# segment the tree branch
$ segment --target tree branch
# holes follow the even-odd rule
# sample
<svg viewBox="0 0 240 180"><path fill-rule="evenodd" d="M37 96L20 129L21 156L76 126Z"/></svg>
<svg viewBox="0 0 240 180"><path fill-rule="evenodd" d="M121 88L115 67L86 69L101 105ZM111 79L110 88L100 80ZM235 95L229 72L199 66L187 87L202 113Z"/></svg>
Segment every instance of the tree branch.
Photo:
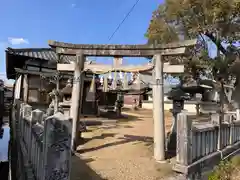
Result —
<svg viewBox="0 0 240 180"><path fill-rule="evenodd" d="M227 52L223 46L222 47L221 43L219 43L216 37L214 37L213 33L211 33L208 31L204 32L203 34L213 41L216 45L219 50L225 55L227 54Z"/></svg>

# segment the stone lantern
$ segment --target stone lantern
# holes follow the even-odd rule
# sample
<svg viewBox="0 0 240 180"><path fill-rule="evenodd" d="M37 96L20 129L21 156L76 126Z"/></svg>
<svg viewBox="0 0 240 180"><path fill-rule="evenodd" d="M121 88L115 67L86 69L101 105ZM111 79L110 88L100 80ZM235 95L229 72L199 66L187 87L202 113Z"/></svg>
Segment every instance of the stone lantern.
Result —
<svg viewBox="0 0 240 180"><path fill-rule="evenodd" d="M65 115L70 116L71 99L72 97L72 81L70 80L68 80L66 87L65 87L61 90L61 94L62 96L63 102L60 102L59 105L62 109Z"/></svg>

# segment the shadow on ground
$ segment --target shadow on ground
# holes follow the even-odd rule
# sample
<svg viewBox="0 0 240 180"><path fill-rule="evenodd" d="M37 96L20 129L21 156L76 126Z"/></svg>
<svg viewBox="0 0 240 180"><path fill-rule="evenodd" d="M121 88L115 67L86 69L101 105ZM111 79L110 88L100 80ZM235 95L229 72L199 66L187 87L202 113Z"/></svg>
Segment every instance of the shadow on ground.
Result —
<svg viewBox="0 0 240 180"><path fill-rule="evenodd" d="M91 168L87 165L87 163L93 161L93 159L83 159L79 156L81 155L73 155L71 161L72 161L71 168L71 180L108 180L103 178L99 175Z"/></svg>
<svg viewBox="0 0 240 180"><path fill-rule="evenodd" d="M142 119L136 116L132 115L128 115L122 114L122 115L118 117L115 112L106 112L108 113L101 114L101 116L93 118L84 118L80 119L82 123L84 123L85 126L99 126L107 124L115 124L123 122L123 123L133 121L142 121Z"/></svg>
<svg viewBox="0 0 240 180"><path fill-rule="evenodd" d="M116 121L121 122L136 121L141 121L143 120L138 117L133 115L123 114L119 115L121 116L117 116L115 112L106 112L108 113L103 113L102 112L101 117L105 118L109 120L118 120Z"/></svg>
<svg viewBox="0 0 240 180"><path fill-rule="evenodd" d="M80 138L78 144L77 142L77 146L82 145L83 145L88 142L92 140L103 139L110 137L113 137L117 134L113 133L102 133L101 135L92 137L93 138Z"/></svg>
<svg viewBox="0 0 240 180"><path fill-rule="evenodd" d="M101 135L92 137L93 138L85 138L85 140L86 142L91 140L98 139L104 139L109 137L113 137L117 134L113 133L102 133Z"/></svg>
<svg viewBox="0 0 240 180"><path fill-rule="evenodd" d="M147 146L153 153L153 138L151 137L143 136L125 135L123 137L119 137L118 140L118 141L113 142L104 144L102 145L90 148L84 148L77 151L79 153L85 153L98 150L109 147L114 146L120 145L132 142L143 142L145 146ZM83 140L83 144L91 140L96 139L102 139L110 137L113 137L117 134L113 133L103 133L102 135L87 139L87 138ZM176 156L176 150L170 149L172 150L167 151L166 154L166 158L168 159L172 158Z"/></svg>

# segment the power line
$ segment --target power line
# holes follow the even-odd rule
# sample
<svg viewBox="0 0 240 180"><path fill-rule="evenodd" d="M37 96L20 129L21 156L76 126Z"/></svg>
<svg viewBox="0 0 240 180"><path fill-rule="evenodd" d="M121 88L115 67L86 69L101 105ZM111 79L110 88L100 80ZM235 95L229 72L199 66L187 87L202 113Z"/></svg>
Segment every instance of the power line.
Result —
<svg viewBox="0 0 240 180"><path fill-rule="evenodd" d="M127 14L124 18L119 24L115 30L111 35L108 40L109 41L113 38L116 33L120 28L123 24L133 11L136 6L139 2L141 0L136 0L136 1ZM95 56L95 62L97 58Z"/></svg>
<svg viewBox="0 0 240 180"><path fill-rule="evenodd" d="M109 41L113 38L116 33L120 28L122 25L132 12L136 6L139 2L141 0L136 0L135 4L133 5L127 14L117 27L110 37L109 36Z"/></svg>

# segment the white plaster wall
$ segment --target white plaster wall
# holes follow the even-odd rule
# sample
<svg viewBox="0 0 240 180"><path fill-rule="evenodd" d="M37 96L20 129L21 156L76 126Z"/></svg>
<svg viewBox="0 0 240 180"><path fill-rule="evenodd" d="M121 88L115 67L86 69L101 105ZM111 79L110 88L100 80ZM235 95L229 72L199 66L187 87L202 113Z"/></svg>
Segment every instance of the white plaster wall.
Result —
<svg viewBox="0 0 240 180"><path fill-rule="evenodd" d="M184 107L184 109L188 111L189 112L196 113L196 105L194 104L185 104ZM151 103L143 103L142 106L142 108L147 109L153 109L153 104ZM164 103L164 110L169 111L171 108L172 110L172 103Z"/></svg>
<svg viewBox="0 0 240 180"><path fill-rule="evenodd" d="M204 104L200 106L200 111L203 112L215 112L217 109L217 105L212 104L214 103L210 103L208 104ZM184 109L191 113L196 113L196 103L186 103L188 104L184 104ZM142 104L142 108L147 109L153 109L153 105L152 102L145 102ZM169 111L171 108L172 110L172 103L164 103L164 110Z"/></svg>
<svg viewBox="0 0 240 180"><path fill-rule="evenodd" d="M190 112L196 112L195 108L195 104L186 104L188 105L184 105L185 109L189 111ZM153 109L153 103L143 103L142 106L142 108L147 109ZM172 103L164 103L164 110L168 110L172 109Z"/></svg>
<svg viewBox="0 0 240 180"><path fill-rule="evenodd" d="M153 100L152 95L148 95L148 101L152 101ZM168 100L167 96L164 96L164 101L168 101Z"/></svg>

